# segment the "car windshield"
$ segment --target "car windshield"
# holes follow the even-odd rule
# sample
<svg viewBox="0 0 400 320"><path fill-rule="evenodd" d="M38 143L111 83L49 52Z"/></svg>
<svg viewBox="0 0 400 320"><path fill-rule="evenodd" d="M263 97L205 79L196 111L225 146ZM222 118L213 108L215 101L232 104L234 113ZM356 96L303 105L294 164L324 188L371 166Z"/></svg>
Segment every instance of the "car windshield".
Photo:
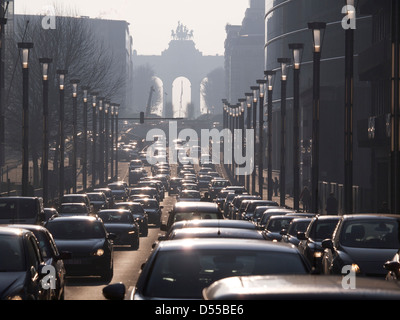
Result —
<svg viewBox="0 0 400 320"><path fill-rule="evenodd" d="M344 223L343 228L340 233L340 243L344 246L363 248L397 249L400 247L399 234L399 224L397 220L376 220L365 220L349 221Z"/></svg>
<svg viewBox="0 0 400 320"><path fill-rule="evenodd" d="M199 192L182 192L180 195L181 198L199 198L201 197Z"/></svg>
<svg viewBox="0 0 400 320"><path fill-rule="evenodd" d="M74 205L70 205L66 206L61 206L59 210L59 213L88 213L87 208L86 206Z"/></svg>
<svg viewBox="0 0 400 320"><path fill-rule="evenodd" d="M336 220L318 220L313 223L312 222L311 229L307 232L309 232L309 237L313 239L315 241L322 241L326 239L332 238L332 235L335 229L338 222L338 220L334 219Z"/></svg>
<svg viewBox="0 0 400 320"><path fill-rule="evenodd" d="M18 219L22 219L31 218L35 216L36 210L36 202L29 199L0 199L0 219L11 219L15 218Z"/></svg>
<svg viewBox="0 0 400 320"><path fill-rule="evenodd" d="M202 212L186 212L184 213L176 213L174 217L174 222L176 222L186 220L193 220L212 219L218 219L218 213Z"/></svg>
<svg viewBox="0 0 400 320"><path fill-rule="evenodd" d="M25 267L25 260L22 246L22 242L20 238L14 235L0 235L0 272L19 272L24 271Z"/></svg>
<svg viewBox="0 0 400 320"><path fill-rule="evenodd" d="M88 196L91 202L92 201L105 201L104 197L102 195L98 194L89 194Z"/></svg>
<svg viewBox="0 0 400 320"><path fill-rule="evenodd" d="M84 202L84 197L76 196L69 196L67 197L63 197L62 199L62 203L79 203L83 202L84 204L85 200Z"/></svg>
<svg viewBox="0 0 400 320"><path fill-rule="evenodd" d="M147 285L144 289L144 295L150 297L192 299L197 299L202 297L201 293L203 288L207 287L217 280L228 277L237 276L263 275L274 274L303 274L307 273L306 268L298 254L288 253L258 251L256 250L225 250L198 250L194 252L190 250L159 252L153 266Z"/></svg>
<svg viewBox="0 0 400 320"><path fill-rule="evenodd" d="M134 214L140 213L144 213L144 210L142 206L138 203L136 204L116 204L115 207L119 209L125 209L129 210Z"/></svg>
<svg viewBox="0 0 400 320"><path fill-rule="evenodd" d="M59 221L56 220L49 222L46 227L50 232L53 236L55 240L71 240L98 239L96 238L102 239L106 236L104 227L101 223L97 222L85 221L78 220L66 221L67 220Z"/></svg>
<svg viewBox="0 0 400 320"><path fill-rule="evenodd" d="M308 226L310 223L310 221L297 221L291 223L288 230L288 234L292 235L293 236L297 236L298 232L304 232L306 231Z"/></svg>
<svg viewBox="0 0 400 320"><path fill-rule="evenodd" d="M143 200L139 200L137 201L141 203L143 208L146 209L157 209L159 206L157 201L149 201Z"/></svg>
<svg viewBox="0 0 400 320"><path fill-rule="evenodd" d="M133 219L132 215L128 212L120 212L117 211L113 212L99 212L98 216L102 219L103 223L133 223Z"/></svg>
<svg viewBox="0 0 400 320"><path fill-rule="evenodd" d="M112 190L115 191L124 191L125 189L124 185L111 185L107 186Z"/></svg>
<svg viewBox="0 0 400 320"><path fill-rule="evenodd" d="M288 227L290 223L293 218L283 218L279 219L270 219L265 229L271 232L279 232L283 229Z"/></svg>

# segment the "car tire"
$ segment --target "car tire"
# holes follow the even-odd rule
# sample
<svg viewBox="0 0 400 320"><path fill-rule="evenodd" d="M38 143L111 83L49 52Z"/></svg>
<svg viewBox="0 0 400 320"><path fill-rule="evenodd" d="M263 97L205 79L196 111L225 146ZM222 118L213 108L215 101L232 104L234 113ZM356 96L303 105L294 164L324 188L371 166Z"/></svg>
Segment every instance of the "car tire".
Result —
<svg viewBox="0 0 400 320"><path fill-rule="evenodd" d="M111 281L113 277L113 265L111 261L111 265L109 269L108 267L107 270L104 270L101 275L101 279L105 282L107 283L111 282Z"/></svg>
<svg viewBox="0 0 400 320"><path fill-rule="evenodd" d="M140 242L140 238L138 235L134 240L131 245L131 249L134 250L138 250L139 248Z"/></svg>

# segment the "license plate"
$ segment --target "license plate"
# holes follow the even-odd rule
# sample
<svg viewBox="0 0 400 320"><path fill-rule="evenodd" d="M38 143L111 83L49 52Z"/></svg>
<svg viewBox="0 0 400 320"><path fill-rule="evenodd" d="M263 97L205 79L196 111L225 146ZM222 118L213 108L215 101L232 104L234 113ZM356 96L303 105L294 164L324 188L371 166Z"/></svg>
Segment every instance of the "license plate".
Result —
<svg viewBox="0 0 400 320"><path fill-rule="evenodd" d="M70 259L72 260L68 260L68 264L77 265L82 264L82 259Z"/></svg>

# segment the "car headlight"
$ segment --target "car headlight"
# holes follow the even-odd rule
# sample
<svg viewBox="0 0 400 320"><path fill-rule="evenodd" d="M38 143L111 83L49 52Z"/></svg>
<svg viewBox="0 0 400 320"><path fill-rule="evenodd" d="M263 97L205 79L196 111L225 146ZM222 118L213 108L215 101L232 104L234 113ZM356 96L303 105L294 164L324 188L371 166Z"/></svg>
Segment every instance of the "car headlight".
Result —
<svg viewBox="0 0 400 320"><path fill-rule="evenodd" d="M351 268L354 273L356 273L356 274L361 272L360 268L357 264L353 263L351 266Z"/></svg>
<svg viewBox="0 0 400 320"><path fill-rule="evenodd" d="M12 300L19 301L17 300L21 301L23 300L23 299L21 295L15 295L7 297L6 301L7 300Z"/></svg>
<svg viewBox="0 0 400 320"><path fill-rule="evenodd" d="M320 251L316 251L315 253L314 251L314 258L321 258L323 254L324 253Z"/></svg>
<svg viewBox="0 0 400 320"><path fill-rule="evenodd" d="M129 231L128 234L135 234L137 232L133 231Z"/></svg>
<svg viewBox="0 0 400 320"><path fill-rule="evenodd" d="M94 254L95 256L99 256L99 257L103 255L104 254L104 250L103 249L100 249L96 250Z"/></svg>

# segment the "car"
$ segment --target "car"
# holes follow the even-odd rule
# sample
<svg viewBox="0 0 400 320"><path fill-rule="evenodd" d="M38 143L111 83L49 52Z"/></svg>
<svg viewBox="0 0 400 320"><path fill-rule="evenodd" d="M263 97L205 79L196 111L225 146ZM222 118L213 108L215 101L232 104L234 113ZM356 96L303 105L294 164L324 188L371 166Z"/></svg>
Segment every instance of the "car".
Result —
<svg viewBox="0 0 400 320"><path fill-rule="evenodd" d="M51 296L50 290L44 288L42 280L44 280L47 273L43 272L46 265L40 251L38 241L34 234L28 230L16 228L0 227L0 300L50 300Z"/></svg>
<svg viewBox="0 0 400 320"><path fill-rule="evenodd" d="M190 239L199 238L215 238L217 239L224 238L255 239L264 240L265 238L264 234L256 230L236 228L205 227L201 227L197 228L193 227L194 228L188 228L176 229L168 234L170 235L164 240Z"/></svg>
<svg viewBox="0 0 400 320"><path fill-rule="evenodd" d="M397 252L400 247L399 235L400 225L400 216L387 214L355 214L341 216L331 239L326 239L321 242L324 252L322 259L322 272L325 274L341 274L343 266L350 265L359 276L380 277L385 277L387 272L383 267L384 263L393 257Z"/></svg>
<svg viewBox="0 0 400 320"><path fill-rule="evenodd" d="M112 280L114 267L113 260L113 247L112 240L115 239L115 235L107 233L102 220L98 217L86 216L75 216L73 217L59 217L48 221L45 226L53 236L57 246L60 251L66 251L71 253L71 259L64 261L67 276L100 276L104 282L108 282Z"/></svg>
<svg viewBox="0 0 400 320"><path fill-rule="evenodd" d="M56 208L44 208L44 216L45 214L44 222L48 221L51 217L56 216L58 216L58 212Z"/></svg>
<svg viewBox="0 0 400 320"><path fill-rule="evenodd" d="M169 189L168 191L170 195L173 194L177 194L179 192L178 189L181 184L182 178L176 177L174 177L170 179L169 185Z"/></svg>
<svg viewBox="0 0 400 320"><path fill-rule="evenodd" d="M138 202L120 202L114 204L114 209L129 209L132 213L136 221L139 225L140 229L140 235L144 237L148 237L148 215L144 210L143 206Z"/></svg>
<svg viewBox="0 0 400 320"><path fill-rule="evenodd" d="M0 224L12 224L17 223L30 224L34 224L41 225L45 220L44 208L43 203L43 199L39 197L21 197L18 196L14 197L0 197Z"/></svg>
<svg viewBox="0 0 400 320"><path fill-rule="evenodd" d="M187 202L188 201L192 201L196 202L201 201L201 195L199 191L197 190L184 190L180 191L178 196L177 197L177 201L183 201Z"/></svg>
<svg viewBox="0 0 400 320"><path fill-rule="evenodd" d="M274 241L278 241L278 242L282 240L282 236L284 232L283 230L287 230L288 227L290 223L294 218L295 220L295 216L278 215L276 216L271 216L267 222L265 228L263 232L264 233L267 240Z"/></svg>
<svg viewBox="0 0 400 320"><path fill-rule="evenodd" d="M400 249L399 249L392 259L385 262L384 267L387 271L386 280L393 281L399 281L400 279Z"/></svg>
<svg viewBox="0 0 400 320"><path fill-rule="evenodd" d="M63 203L59 206L58 211L58 215L61 216L87 216L91 214L87 207L85 203Z"/></svg>
<svg viewBox="0 0 400 320"><path fill-rule="evenodd" d="M221 210L223 210L225 201L228 194L229 193L235 194L231 191L229 191L223 190L218 193L216 197L214 197L213 201L218 204L219 208L220 206Z"/></svg>
<svg viewBox="0 0 400 320"><path fill-rule="evenodd" d="M290 243L296 246L298 245L300 241L298 238L298 233L301 232L305 232L307 229L309 225L312 220L312 218L303 218L299 217L292 220L287 228L282 229L282 239L281 241L288 243Z"/></svg>
<svg viewBox="0 0 400 320"><path fill-rule="evenodd" d="M93 189L93 192L103 192L106 196L108 201L109 207L112 207L114 203L114 196L111 189L109 188L97 188Z"/></svg>
<svg viewBox="0 0 400 320"><path fill-rule="evenodd" d="M290 209L279 208L273 207L275 208L265 210L259 221L256 224L257 228L260 230L264 230L268 221L271 216L284 215L287 213L289 213L294 212L294 211Z"/></svg>
<svg viewBox="0 0 400 320"><path fill-rule="evenodd" d="M135 169L130 169L129 174L129 179L128 177L129 185L130 186L135 185L139 182L141 178L145 177L145 173L143 169L142 168L139 168Z"/></svg>
<svg viewBox="0 0 400 320"><path fill-rule="evenodd" d="M158 192L156 188L146 187L142 187L138 188L132 188L129 193L129 200L131 200L132 196L137 195L146 195L150 198L154 198L158 201L160 201L160 197Z"/></svg>
<svg viewBox="0 0 400 320"><path fill-rule="evenodd" d="M86 195L88 194L70 194L66 195L63 195L60 202L61 205L65 203L83 203L87 206L88 210L88 212L92 212L92 206L89 197Z"/></svg>
<svg viewBox="0 0 400 320"><path fill-rule="evenodd" d="M231 185L230 181L226 179L215 179L213 178L210 182L208 186L208 191L212 199L214 199L222 189L226 188L226 187Z"/></svg>
<svg viewBox="0 0 400 320"><path fill-rule="evenodd" d="M94 213L95 213L102 209L106 209L109 208L109 204L108 200L106 196L103 192L91 192L87 193L87 197L88 196L92 206L93 206L93 209Z"/></svg>
<svg viewBox="0 0 400 320"><path fill-rule="evenodd" d="M300 251L314 268L317 272L321 272L322 257L324 250L322 247L321 243L323 240L332 238L332 235L340 218L339 216L334 216L320 215L322 216L317 216L312 219L306 231L297 233L297 237L299 241L298 246L299 251Z"/></svg>
<svg viewBox="0 0 400 320"><path fill-rule="evenodd" d="M224 219L223 215L219 208L215 203L205 202L177 202L169 213L168 220L166 225L162 224L160 228L162 232L163 231L168 231L173 224L179 221L190 220Z"/></svg>
<svg viewBox="0 0 400 320"><path fill-rule="evenodd" d="M160 206L158 201L155 199L143 198L141 199L137 199L136 202L141 203L142 206L145 212L148 216L148 221L150 224L154 224L157 226L155 227L160 227L163 206Z"/></svg>
<svg viewBox="0 0 400 320"><path fill-rule="evenodd" d="M202 299L202 290L216 281L226 277L246 275L289 274L308 274L310 269L307 263L294 246L279 243L269 242L264 240L244 239L208 239L186 239L160 242L153 250L143 268L131 296L132 300L159 299Z"/></svg>
<svg viewBox="0 0 400 320"><path fill-rule="evenodd" d="M144 167L143 162L139 159L133 159L135 160L131 160L129 164L129 169L131 170L140 169Z"/></svg>
<svg viewBox="0 0 400 320"><path fill-rule="evenodd" d="M265 211L269 209L277 209L277 207L275 206L257 206L254 211L254 213L251 220L253 223L257 225L260 221ZM282 209L281 207L278 208Z"/></svg>
<svg viewBox="0 0 400 320"><path fill-rule="evenodd" d="M244 212L242 215L242 219L245 220L252 220L256 208L260 206L276 207L277 209L279 206L279 205L276 201L268 200L250 200L249 202L248 200L246 207L244 208Z"/></svg>
<svg viewBox="0 0 400 320"><path fill-rule="evenodd" d="M206 174L201 174L198 176L198 180L199 188L204 189L208 189L208 188L210 181L214 178L210 175Z"/></svg>
<svg viewBox="0 0 400 320"><path fill-rule="evenodd" d="M124 183L120 182L113 182L115 183L110 183L108 184L108 188L111 189L112 192L115 200L126 201L127 197L128 197L126 185Z"/></svg>
<svg viewBox="0 0 400 320"><path fill-rule="evenodd" d="M243 195L236 195L232 201L232 202L229 207L230 207L229 212L229 217L234 220L239 219L240 221L241 217L238 214L240 206L243 200L261 200L261 198L260 196L252 195L245 195L241 194Z"/></svg>
<svg viewBox="0 0 400 320"><path fill-rule="evenodd" d="M191 183L183 183L180 188L181 191L186 190L192 190L199 191L199 186L197 184Z"/></svg>
<svg viewBox="0 0 400 320"><path fill-rule="evenodd" d="M227 301L240 300L253 300L274 301L278 300L295 301L303 300L310 301L324 300L328 301L345 300L400 300L400 292L398 288L395 284L386 282L380 279L373 279L357 278L355 289L350 289L343 286L343 276L335 276L325 277L318 275L269 275L259 276L255 276L238 276L222 279L215 282L203 290L202 297L205 300L223 300Z"/></svg>
<svg viewBox="0 0 400 320"><path fill-rule="evenodd" d="M101 218L108 233L115 234L115 238L113 241L113 245L130 245L132 249L136 250L139 248L140 240L140 229L139 225L136 221L130 210L118 209L105 209L99 211L98 214L99 218Z"/></svg>
<svg viewBox="0 0 400 320"><path fill-rule="evenodd" d="M64 260L70 259L71 256L69 252L59 252L55 242L52 235L45 227L36 225L10 225L7 227L23 229L31 231L35 236L37 240L39 245L39 249L44 261L45 265L54 268L55 272L55 278L54 284L55 288L50 290L51 296L51 300L64 300L65 296L65 287L66 283L65 279L66 275L66 272L64 264Z"/></svg>

